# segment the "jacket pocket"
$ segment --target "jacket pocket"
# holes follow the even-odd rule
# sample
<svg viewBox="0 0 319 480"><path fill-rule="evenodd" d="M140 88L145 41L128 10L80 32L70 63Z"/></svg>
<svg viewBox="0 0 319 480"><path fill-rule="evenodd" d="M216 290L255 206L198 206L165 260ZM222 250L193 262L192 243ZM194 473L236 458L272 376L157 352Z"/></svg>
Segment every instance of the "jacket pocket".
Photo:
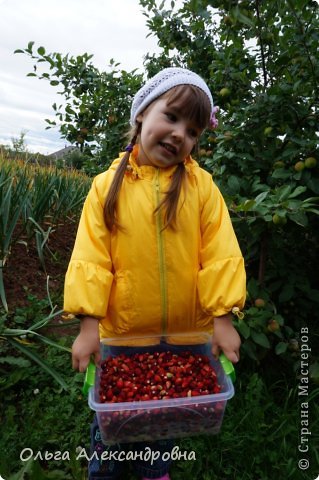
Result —
<svg viewBox="0 0 319 480"><path fill-rule="evenodd" d="M122 270L115 273L112 286L109 302L109 306L108 311L115 334L120 334L129 331L133 323L133 318L135 317L136 313L133 288L132 273L127 270Z"/></svg>

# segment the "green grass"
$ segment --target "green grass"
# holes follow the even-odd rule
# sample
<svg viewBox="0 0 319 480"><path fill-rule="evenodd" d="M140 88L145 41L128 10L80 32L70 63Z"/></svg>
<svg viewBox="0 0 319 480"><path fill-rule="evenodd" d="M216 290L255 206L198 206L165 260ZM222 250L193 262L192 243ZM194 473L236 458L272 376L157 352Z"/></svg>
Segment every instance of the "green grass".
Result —
<svg viewBox="0 0 319 480"><path fill-rule="evenodd" d="M214 436L187 437L176 442L181 451L195 452L196 460L174 462L171 471L172 480L266 480L271 479L286 480L314 480L319 471L318 455L315 448L318 443L319 410L318 405L319 389L312 386L309 419L312 434L309 440L311 449L307 456L310 460L310 467L305 473L298 469L298 460L303 456L298 450L300 431L300 401L296 386L292 380L285 380L285 375L273 375L266 381L259 372L248 372L238 368L235 396L228 402L221 432ZM81 480L86 478L86 459L76 460L77 447L81 446L89 452L89 429L92 413L81 393L83 374L72 372L69 354L50 347L42 346L42 355L63 377L68 386L68 391L64 391L54 380L36 366L29 362L19 368L20 373L17 378L17 368L13 365L9 366L9 374L6 378L11 380L11 386L1 385L1 403L0 474L7 480L35 480L50 479ZM19 457L25 447L37 452L69 452L70 458L63 461L36 461L22 462ZM131 480L136 478L128 465L126 479ZM2 348L2 357L10 355L9 347ZM59 340L68 347L71 343L71 338ZM271 377L277 378L272 384ZM0 371L5 367L0 363Z"/></svg>

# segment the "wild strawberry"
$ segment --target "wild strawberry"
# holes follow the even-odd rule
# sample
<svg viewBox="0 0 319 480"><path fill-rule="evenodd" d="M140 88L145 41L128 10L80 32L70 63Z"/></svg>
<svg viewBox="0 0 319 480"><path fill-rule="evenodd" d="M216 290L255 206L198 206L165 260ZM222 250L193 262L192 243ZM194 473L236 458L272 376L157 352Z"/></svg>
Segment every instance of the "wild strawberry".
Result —
<svg viewBox="0 0 319 480"><path fill-rule="evenodd" d="M111 388L107 390L105 396L106 394L106 398L110 400L112 399L113 395L113 391Z"/></svg>
<svg viewBox="0 0 319 480"><path fill-rule="evenodd" d="M194 396L198 396L201 394L196 390L192 390L191 395Z"/></svg>
<svg viewBox="0 0 319 480"><path fill-rule="evenodd" d="M188 387L190 383L190 379L188 378L189 379L184 379L182 382L181 386L183 387L181 388L185 388Z"/></svg>
<svg viewBox="0 0 319 480"><path fill-rule="evenodd" d="M121 378L117 380L116 385L119 389L123 388L123 381Z"/></svg>

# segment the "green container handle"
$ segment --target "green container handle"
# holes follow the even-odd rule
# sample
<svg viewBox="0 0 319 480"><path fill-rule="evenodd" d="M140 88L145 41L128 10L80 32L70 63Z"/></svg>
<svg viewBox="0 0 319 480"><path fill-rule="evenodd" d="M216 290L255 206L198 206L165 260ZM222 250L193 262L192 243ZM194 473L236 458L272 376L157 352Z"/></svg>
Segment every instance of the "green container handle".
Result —
<svg viewBox="0 0 319 480"><path fill-rule="evenodd" d="M224 353L221 353L219 357L219 359L226 375L228 375L233 383L235 382L236 378L235 368L234 367L231 361L226 357Z"/></svg>
<svg viewBox="0 0 319 480"><path fill-rule="evenodd" d="M95 364L91 359L86 370L84 382L82 389L82 393L85 395L87 395L89 390L93 385L94 387L95 378L95 374L96 368Z"/></svg>

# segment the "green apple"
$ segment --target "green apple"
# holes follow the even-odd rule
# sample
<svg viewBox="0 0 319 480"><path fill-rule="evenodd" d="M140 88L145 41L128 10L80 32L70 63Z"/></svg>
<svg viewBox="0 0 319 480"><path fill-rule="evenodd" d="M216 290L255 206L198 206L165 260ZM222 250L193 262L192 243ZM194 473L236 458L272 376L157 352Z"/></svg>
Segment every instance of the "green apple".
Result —
<svg viewBox="0 0 319 480"><path fill-rule="evenodd" d="M261 308L265 307L266 302L265 301L265 300L261 298L257 298L254 303L256 307Z"/></svg>
<svg viewBox="0 0 319 480"><path fill-rule="evenodd" d="M220 96L225 97L229 97L230 93L231 93L229 89L230 88L224 87L220 90L219 94Z"/></svg>
<svg viewBox="0 0 319 480"><path fill-rule="evenodd" d="M280 326L278 322L276 321L278 320L273 319L269 321L267 328L270 332L274 332L280 330Z"/></svg>
<svg viewBox="0 0 319 480"><path fill-rule="evenodd" d="M285 164L283 161L276 161L273 166L274 168L275 169L284 168Z"/></svg>
<svg viewBox="0 0 319 480"><path fill-rule="evenodd" d="M264 131L264 135L268 136L269 135L270 135L273 129L271 126L269 126L265 128Z"/></svg>
<svg viewBox="0 0 319 480"><path fill-rule="evenodd" d="M312 168L316 167L317 163L317 159L314 157L310 157L306 158L304 163L306 168L312 169Z"/></svg>
<svg viewBox="0 0 319 480"><path fill-rule="evenodd" d="M225 141L229 141L233 139L233 137L232 132L228 131L227 130L224 134L224 137Z"/></svg>
<svg viewBox="0 0 319 480"><path fill-rule="evenodd" d="M294 165L294 169L298 172L302 172L300 171L304 170L305 166L305 163L303 161L299 161Z"/></svg>
<svg viewBox="0 0 319 480"><path fill-rule="evenodd" d="M287 221L286 217L279 216L278 214L274 214L272 218L273 223L276 225L284 225L288 222Z"/></svg>

